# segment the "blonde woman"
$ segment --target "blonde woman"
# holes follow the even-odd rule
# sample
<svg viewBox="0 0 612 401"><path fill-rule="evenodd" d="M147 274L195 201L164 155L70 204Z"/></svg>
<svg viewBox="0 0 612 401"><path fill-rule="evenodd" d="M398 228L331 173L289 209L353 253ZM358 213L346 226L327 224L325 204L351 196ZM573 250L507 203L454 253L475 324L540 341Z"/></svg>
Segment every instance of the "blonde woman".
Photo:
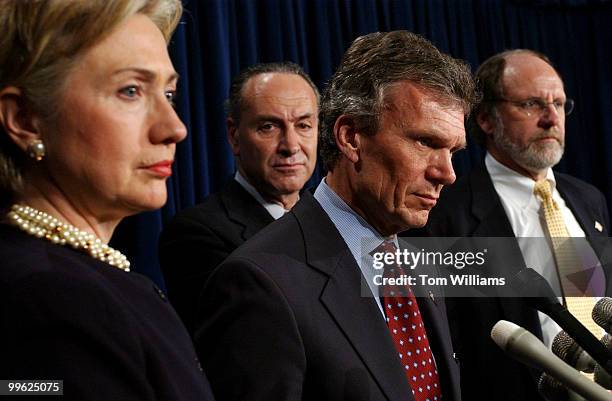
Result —
<svg viewBox="0 0 612 401"><path fill-rule="evenodd" d="M161 207L166 199L166 179L171 175L176 143L185 138L186 130L172 107L177 78L165 46L180 17L182 7L178 0L71 0L5 0L0 3L0 195L2 214L0 229L0 362L2 379L64 380L64 400L213 400L210 390L185 329L161 292L149 279L129 271L129 261L119 252L106 245L119 221L128 215Z"/></svg>

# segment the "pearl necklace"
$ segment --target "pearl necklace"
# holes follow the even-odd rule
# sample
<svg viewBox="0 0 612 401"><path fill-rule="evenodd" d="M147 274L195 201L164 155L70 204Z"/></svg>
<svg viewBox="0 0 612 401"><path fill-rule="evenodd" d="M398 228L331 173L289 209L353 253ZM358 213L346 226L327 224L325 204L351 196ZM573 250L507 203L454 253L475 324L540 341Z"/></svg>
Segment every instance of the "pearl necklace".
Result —
<svg viewBox="0 0 612 401"><path fill-rule="evenodd" d="M37 210L28 206L18 204L14 204L8 214L11 223L29 234L40 238L44 238L56 244L63 245L71 245L74 249L86 251L91 257L123 270L129 272L130 263L125 255L104 243L93 234L83 231L69 224L65 223L46 213Z"/></svg>

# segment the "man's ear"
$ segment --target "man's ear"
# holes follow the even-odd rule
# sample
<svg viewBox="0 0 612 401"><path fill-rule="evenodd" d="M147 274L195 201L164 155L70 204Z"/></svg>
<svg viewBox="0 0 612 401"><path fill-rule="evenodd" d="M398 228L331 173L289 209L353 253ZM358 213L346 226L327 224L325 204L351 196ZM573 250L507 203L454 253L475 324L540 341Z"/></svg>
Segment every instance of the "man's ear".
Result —
<svg viewBox="0 0 612 401"><path fill-rule="evenodd" d="M22 91L18 88L13 86L9 86L0 90L0 123L8 135L15 144L25 152L30 144L35 140L41 140L40 133L40 120L31 109L27 103Z"/></svg>
<svg viewBox="0 0 612 401"><path fill-rule="evenodd" d="M336 120L333 130L337 147L344 156L352 162L356 164L359 160L360 144L360 135L357 130L356 123L354 118L346 115L341 115Z"/></svg>
<svg viewBox="0 0 612 401"><path fill-rule="evenodd" d="M239 153L240 146L239 148L238 128L233 118L228 117L226 121L227 133L227 138L231 148L234 156L239 156L240 152Z"/></svg>
<svg viewBox="0 0 612 401"><path fill-rule="evenodd" d="M492 135L496 127L494 118L488 113L480 112L475 117L477 123L483 132L487 133L487 136Z"/></svg>

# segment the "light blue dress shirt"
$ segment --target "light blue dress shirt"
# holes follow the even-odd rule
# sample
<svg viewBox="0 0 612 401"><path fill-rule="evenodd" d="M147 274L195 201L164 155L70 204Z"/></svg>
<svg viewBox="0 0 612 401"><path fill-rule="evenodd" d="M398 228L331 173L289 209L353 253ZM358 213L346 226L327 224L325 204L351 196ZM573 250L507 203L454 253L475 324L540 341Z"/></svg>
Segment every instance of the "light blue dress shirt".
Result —
<svg viewBox="0 0 612 401"><path fill-rule="evenodd" d="M374 283L374 276L381 273L373 268L373 259L370 253L384 241L391 239L397 245L397 237L385 238L379 233L366 221L349 206L326 184L325 179L323 179L315 191L314 196L333 223L351 252L361 271L363 278L367 281L367 286L362 286L362 296L374 297L384 319L385 315L378 295L378 291L377 287Z"/></svg>

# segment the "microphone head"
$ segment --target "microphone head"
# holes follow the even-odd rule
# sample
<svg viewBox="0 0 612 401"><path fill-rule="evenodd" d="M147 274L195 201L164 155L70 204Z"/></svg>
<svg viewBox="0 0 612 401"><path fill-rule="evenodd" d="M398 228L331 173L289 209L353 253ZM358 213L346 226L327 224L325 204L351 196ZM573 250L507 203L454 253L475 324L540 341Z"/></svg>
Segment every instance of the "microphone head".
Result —
<svg viewBox="0 0 612 401"><path fill-rule="evenodd" d="M607 332L610 332L610 328L612 319L612 298L604 297L599 300L595 305L592 311L592 317L595 322L596 323Z"/></svg>
<svg viewBox="0 0 612 401"><path fill-rule="evenodd" d="M527 365L541 370L545 370L545 366L552 364L564 364L568 369L573 370L552 353L537 337L522 327L508 321L500 320L493 327L491 333L492 340L505 352L513 358Z"/></svg>
<svg viewBox="0 0 612 401"><path fill-rule="evenodd" d="M603 387L609 390L612 390L612 378L608 372L599 365L597 364L594 370L594 381ZM612 350L612 335L606 333L601 339L602 344L609 350Z"/></svg>
<svg viewBox="0 0 612 401"><path fill-rule="evenodd" d="M599 365L598 364L595 366L594 373L594 381L598 384L604 388L608 390L612 390L612 379L610 375Z"/></svg>
<svg viewBox="0 0 612 401"><path fill-rule="evenodd" d="M595 366L595 362L573 338L564 331L560 331L554 338L551 348L554 354L573 367L580 371L588 373L592 373Z"/></svg>
<svg viewBox="0 0 612 401"><path fill-rule="evenodd" d="M606 333L600 340L603 345L609 350L612 350L612 335Z"/></svg>
<svg viewBox="0 0 612 401"><path fill-rule="evenodd" d="M504 320L499 320L493 327L490 334L492 339L502 350L506 351L509 343L511 341L512 337L524 330L523 328L511 322Z"/></svg>
<svg viewBox="0 0 612 401"><path fill-rule="evenodd" d="M568 353L572 347L576 344L574 340L564 331L560 331L554 338L551 348L554 354L561 358L563 360L567 362Z"/></svg>
<svg viewBox="0 0 612 401"><path fill-rule="evenodd" d="M569 396L568 390L562 383L546 373L542 373L538 381L538 391L542 396L548 400L555 401L564 401L568 400Z"/></svg>

